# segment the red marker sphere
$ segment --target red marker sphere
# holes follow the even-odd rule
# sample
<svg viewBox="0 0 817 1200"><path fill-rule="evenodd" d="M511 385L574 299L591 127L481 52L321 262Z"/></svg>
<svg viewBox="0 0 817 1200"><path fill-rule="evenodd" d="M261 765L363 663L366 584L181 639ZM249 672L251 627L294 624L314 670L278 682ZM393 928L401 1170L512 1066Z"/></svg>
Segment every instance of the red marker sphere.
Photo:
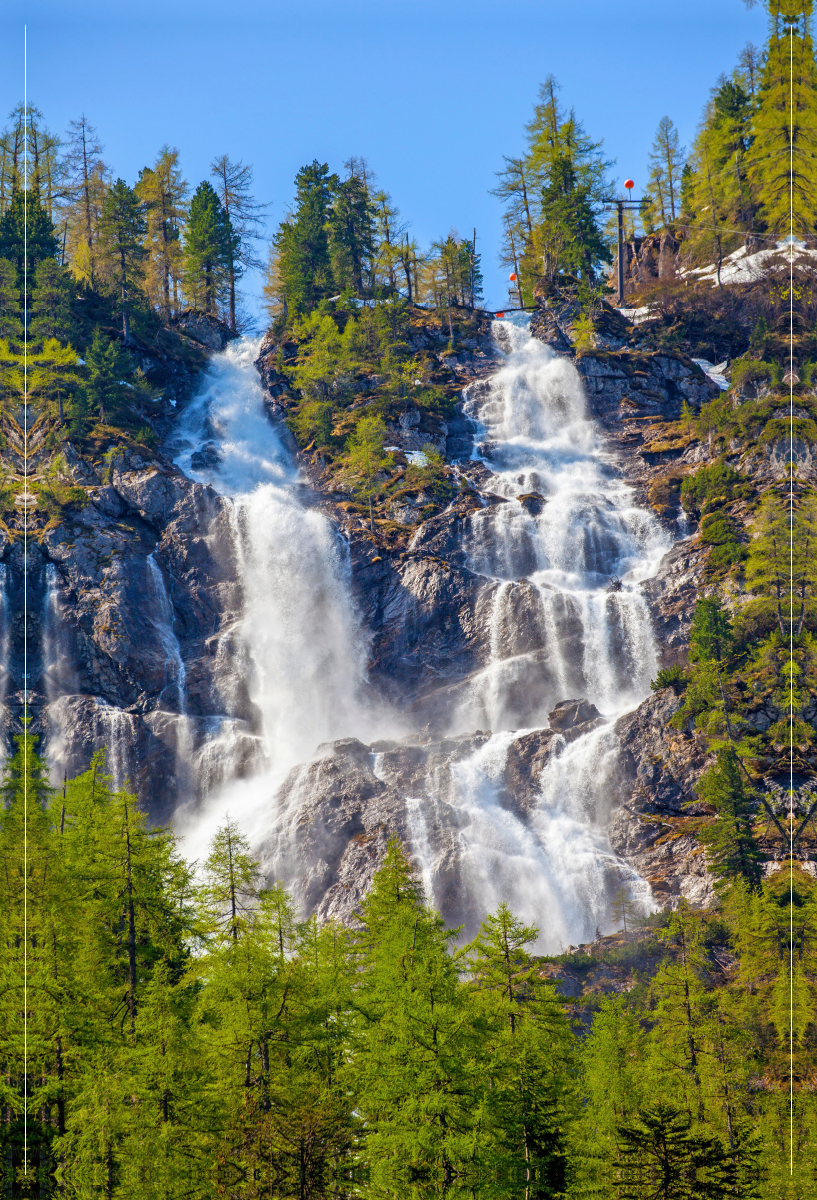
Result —
<svg viewBox="0 0 817 1200"><path fill-rule="evenodd" d="M516 281L517 279L517 274L514 272L509 275L509 280L512 281Z"/></svg>
<svg viewBox="0 0 817 1200"><path fill-rule="evenodd" d="M635 185L634 181L631 179L627 179L624 184L625 188L631 190Z"/></svg>

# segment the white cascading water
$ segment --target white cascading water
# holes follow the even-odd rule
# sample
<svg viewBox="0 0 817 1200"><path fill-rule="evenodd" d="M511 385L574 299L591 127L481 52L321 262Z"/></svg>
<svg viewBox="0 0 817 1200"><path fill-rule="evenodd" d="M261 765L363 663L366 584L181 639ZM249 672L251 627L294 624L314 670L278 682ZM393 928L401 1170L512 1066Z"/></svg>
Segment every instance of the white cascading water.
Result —
<svg viewBox="0 0 817 1200"><path fill-rule="evenodd" d="M255 773L237 783L230 761L247 740L237 735L237 721L228 718L216 723L195 767L201 783L217 782L202 808L179 814L187 845L200 853L228 809L254 838L268 831L275 818L270 810L276 787L295 764L311 757L318 744L354 732L362 737L374 730L362 696L365 680L366 640L351 600L348 548L331 524L313 505L283 438L265 412L260 381L254 365L260 342L244 338L213 359L204 390L186 410L176 434L182 446L175 461L191 478L208 483L232 502L231 524L245 603L237 629L226 632L216 657L225 710L234 710L233 700L245 685L258 715L258 750Z"/></svg>
<svg viewBox="0 0 817 1200"><path fill-rule="evenodd" d="M490 661L470 685L451 726L454 733L480 726L495 732L470 758L449 764L444 780L429 777L425 797L406 799L411 845L430 896L454 837L464 905L477 919L505 899L521 917L541 927L539 949L552 951L607 925L611 895L623 884L648 907L650 890L634 871L613 856L606 835L616 746L610 722L572 742L554 736L534 810L524 818L501 803L502 778L510 747L523 731L546 727L548 711L561 700L586 697L609 719L635 706L645 695L657 665L649 612L638 585L655 571L668 542L652 515L636 507L595 424L587 417L581 381L573 365L530 336L526 319L514 318L494 326L505 359L495 376L466 395L466 410L481 429L476 456L492 471L485 489L504 499L472 516L466 545L471 568L486 577L485 592L490 608ZM250 771L237 767L248 741L235 717L214 718L194 768L204 801L177 814L189 856L204 855L210 836L229 811L255 842L286 839L286 830L276 827L275 791L289 769L311 757L319 743L347 735L368 741L395 728L394 716L370 712L364 697L366 641L352 602L346 545L312 502L279 430L268 419L254 362L259 344L245 338L213 359L204 390L187 409L179 424L177 463L190 477L210 484L232 503L232 527L244 598L238 625L224 633L216 659L225 712L233 712L243 681L258 714L257 752ZM168 682L184 688L177 642ZM607 590L613 575L621 580L620 591ZM537 494L526 507L515 498Z"/></svg>
<svg viewBox="0 0 817 1200"><path fill-rule="evenodd" d="M632 709L646 696L658 665L650 615L639 584L656 571L669 542L652 514L636 507L595 424L588 418L582 383L573 364L530 335L525 315L494 323L495 338L506 357L496 375L466 396L465 410L478 425L480 439L474 454L492 473L483 490L505 499L472 516L467 547L471 568L491 579L490 661L472 682L453 723L460 729L482 725L496 732L471 757L452 766L445 801L457 808L456 837L461 878L473 902L462 906L467 925L505 899L519 916L540 927L539 950L552 951L605 927L613 894L622 886L646 909L652 905L647 883L612 853L607 837L617 742L610 722L567 744L556 736L541 776L539 802L524 821L500 802L502 781L510 747L523 730L546 727L549 710L562 700L586 697L608 719ZM410 825L428 889L451 846L432 851L437 805L435 796L410 802ZM621 589L608 590L614 576Z"/></svg>
<svg viewBox="0 0 817 1200"><path fill-rule="evenodd" d="M573 364L530 335L527 315L495 322L495 335L506 356L502 367L489 381L466 396L465 410L478 425L480 441L474 454L493 472L484 489L506 499L473 516L467 546L471 568L496 581L491 614L491 662L474 682L463 713L495 730L521 723L543 726L554 703L572 696L588 697L605 714L628 710L644 698L657 664L649 611L638 584L655 573L669 542L652 514L634 505L632 490L620 478L595 422L588 419L582 382ZM532 664L536 675L535 702L514 712L514 694ZM517 617L522 586L527 639L536 649L521 648ZM613 576L621 580L621 590L608 591ZM533 496L527 508L515 498ZM542 686L543 669L550 686Z"/></svg>

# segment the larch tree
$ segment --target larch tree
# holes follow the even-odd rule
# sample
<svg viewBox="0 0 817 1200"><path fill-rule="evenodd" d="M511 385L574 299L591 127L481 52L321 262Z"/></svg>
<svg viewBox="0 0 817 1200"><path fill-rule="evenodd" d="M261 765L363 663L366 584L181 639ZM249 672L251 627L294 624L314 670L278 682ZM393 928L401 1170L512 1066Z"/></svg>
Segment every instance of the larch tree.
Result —
<svg viewBox="0 0 817 1200"><path fill-rule="evenodd" d="M102 158L103 147L96 130L84 115L70 122L64 157L64 200L62 214L66 224L68 256L72 270L78 279L93 287L96 279L96 243L98 226L109 177L109 171Z"/></svg>
<svg viewBox="0 0 817 1200"><path fill-rule="evenodd" d="M145 212L145 289L150 300L161 312L165 322L170 321L171 313L178 310L178 298L182 269L182 247L181 236L187 214L186 200L189 189L178 162L179 154L177 149L163 145L152 167L143 169L136 190Z"/></svg>
<svg viewBox="0 0 817 1200"><path fill-rule="evenodd" d="M236 312L236 283L247 269L259 269L262 265L255 252L254 243L261 237L263 225L263 210L266 206L257 202L252 194L253 170L251 165L232 160L226 155L221 155L212 162L210 171L232 235L227 244L227 273L229 324L232 331L237 333Z"/></svg>
<svg viewBox="0 0 817 1200"><path fill-rule="evenodd" d="M668 116L663 116L659 123L649 157L650 173L648 186L656 192L661 213L662 226L666 227L675 222L680 205L680 191L681 177L684 165L684 155L675 125Z"/></svg>
<svg viewBox="0 0 817 1200"><path fill-rule="evenodd" d="M772 239L787 236L790 226L790 192L792 197L795 237L811 237L817 224L817 69L812 32L813 0L775 0L769 3L769 33L751 125L752 142L748 178L763 226Z"/></svg>

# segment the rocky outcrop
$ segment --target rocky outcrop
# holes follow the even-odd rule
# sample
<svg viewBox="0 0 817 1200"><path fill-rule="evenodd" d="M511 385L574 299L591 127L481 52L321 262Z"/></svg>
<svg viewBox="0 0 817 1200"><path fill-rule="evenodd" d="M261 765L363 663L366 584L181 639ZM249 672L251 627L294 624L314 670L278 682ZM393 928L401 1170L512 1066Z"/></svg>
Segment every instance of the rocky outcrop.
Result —
<svg viewBox="0 0 817 1200"><path fill-rule="evenodd" d="M608 832L612 848L649 882L653 896L664 906L674 907L682 897L696 906L708 905L714 898L714 881L708 870L705 856L690 826L690 808L694 814L695 784L710 760L693 733L673 730L668 723L682 702L670 687L660 690L615 724L619 743L618 805L611 816Z"/></svg>

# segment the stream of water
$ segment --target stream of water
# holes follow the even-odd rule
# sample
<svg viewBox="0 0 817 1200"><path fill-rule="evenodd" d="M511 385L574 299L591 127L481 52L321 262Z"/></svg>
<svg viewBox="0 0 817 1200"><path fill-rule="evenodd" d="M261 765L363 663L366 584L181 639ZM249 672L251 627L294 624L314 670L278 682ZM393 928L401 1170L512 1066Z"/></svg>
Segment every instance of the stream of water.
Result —
<svg viewBox="0 0 817 1200"><path fill-rule="evenodd" d="M444 801L456 809L455 829L441 831L435 781L429 777L424 796L407 798L407 823L427 890L434 896L442 860L455 840L466 909L483 914L504 899L525 919L543 927L540 949L555 949L605 926L611 896L622 883L649 905L649 889L611 850L605 832L611 799L616 744L611 719L645 697L657 664L650 615L639 584L654 572L669 542L652 515L637 506L587 409L580 379L573 365L530 336L525 317L495 323L494 335L503 358L494 377L467 392L465 406L478 431L474 454L492 473L484 487L496 500L472 517L465 537L469 566L484 578L490 609L490 662L471 680L451 718L453 732L486 727L494 733L477 752L447 770ZM214 720L197 768L206 799L178 813L188 854L199 857L227 810L258 844L275 828L275 791L292 766L309 759L319 743L342 737L399 736L399 720L367 701L365 670L367 638L352 601L347 547L301 480L284 435L267 417L255 367L258 344L244 339L213 359L206 386L184 413L177 431L177 464L192 478L210 484L231 501L233 537L243 590L243 615L219 651L224 699L244 683L257 713L257 756L250 772L230 764L239 742L232 719ZM501 783L509 748L522 731L547 727L548 711L561 700L587 697L608 721L570 743L554 738L541 779L539 801L525 820L501 803ZM175 638L167 637L168 687L184 694L184 670ZM168 602L156 563L151 570L160 612Z"/></svg>

